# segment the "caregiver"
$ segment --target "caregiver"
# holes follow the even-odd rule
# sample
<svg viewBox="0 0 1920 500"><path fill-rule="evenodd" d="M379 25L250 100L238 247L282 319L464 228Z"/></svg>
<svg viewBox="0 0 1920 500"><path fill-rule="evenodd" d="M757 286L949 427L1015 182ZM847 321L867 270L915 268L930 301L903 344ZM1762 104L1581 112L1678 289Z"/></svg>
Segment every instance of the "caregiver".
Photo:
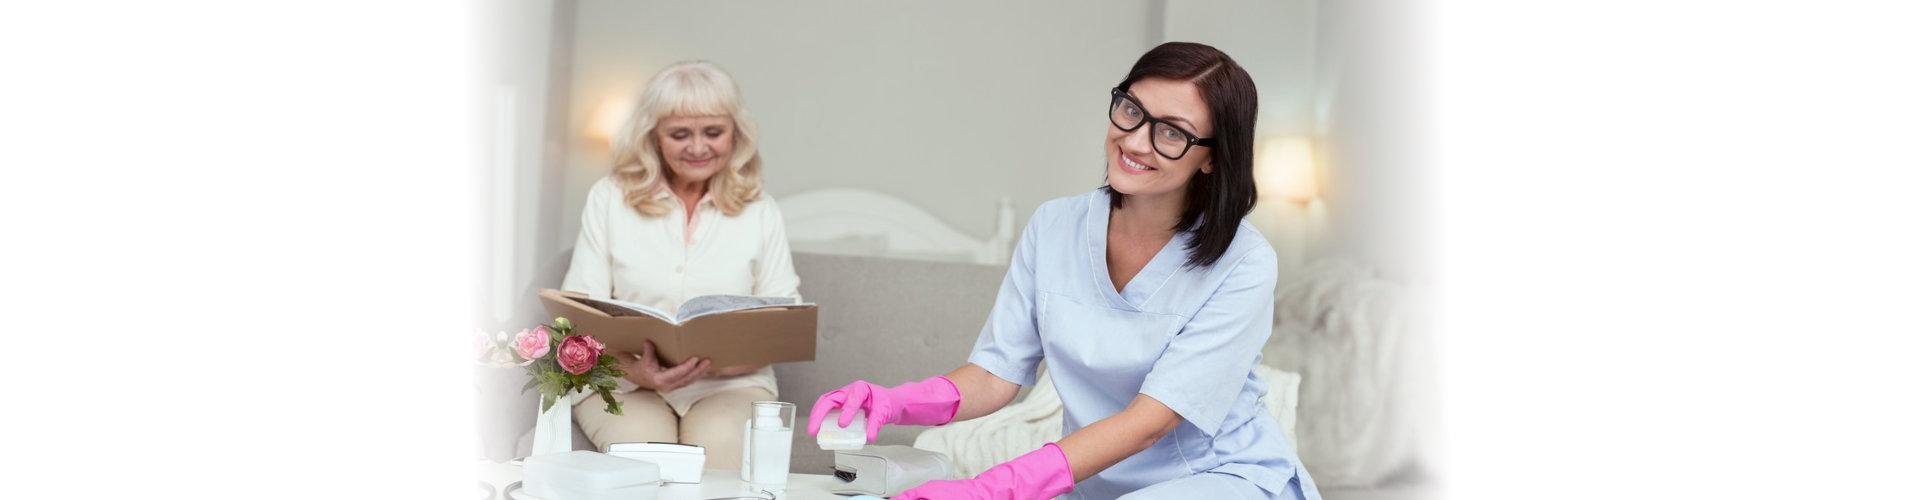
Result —
<svg viewBox="0 0 1920 500"><path fill-rule="evenodd" d="M963 481L930 481L894 499L1199 498L1320 498L1279 426L1259 403L1267 388L1253 371L1272 326L1278 260L1267 240L1242 219L1256 202L1252 152L1257 101L1252 78L1226 54L1206 45L1176 42L1160 45L1142 56L1111 93L1105 150L1107 187L1042 204L1025 227L994 305L967 364L947 374L886 389L861 380L821 396L812 408L808 431L816 434L828 412L839 407L865 409L869 442L884 424L939 425L986 415L1007 405L1021 386L1035 383L1038 363L1047 361L1065 412L1063 438ZM853 417L850 410L839 415L843 426Z"/></svg>

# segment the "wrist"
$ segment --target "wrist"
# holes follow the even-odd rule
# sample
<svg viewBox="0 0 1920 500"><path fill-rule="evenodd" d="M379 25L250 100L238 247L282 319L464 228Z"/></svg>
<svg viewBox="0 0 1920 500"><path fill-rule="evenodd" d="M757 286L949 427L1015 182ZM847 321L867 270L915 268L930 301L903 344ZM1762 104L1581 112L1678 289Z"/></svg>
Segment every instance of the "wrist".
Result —
<svg viewBox="0 0 1920 500"><path fill-rule="evenodd" d="M1014 485L1023 492L1030 493L1027 497L1040 499L1051 498L1072 491L1074 486L1073 472L1063 450L1055 443L1049 442L1040 448L997 466L982 474L997 473L1001 475L1000 480Z"/></svg>
<svg viewBox="0 0 1920 500"><path fill-rule="evenodd" d="M920 381L900 385L890 390L895 394L898 403L895 409L898 413L895 422L913 425L944 425L951 422L958 413L961 395L956 384L944 376L934 376Z"/></svg>
<svg viewBox="0 0 1920 500"><path fill-rule="evenodd" d="M960 408L962 396L956 383L944 376L935 376L923 381L933 385L936 391L941 395L944 413L935 425L944 425L952 422L957 415ZM950 399L950 404L944 403Z"/></svg>

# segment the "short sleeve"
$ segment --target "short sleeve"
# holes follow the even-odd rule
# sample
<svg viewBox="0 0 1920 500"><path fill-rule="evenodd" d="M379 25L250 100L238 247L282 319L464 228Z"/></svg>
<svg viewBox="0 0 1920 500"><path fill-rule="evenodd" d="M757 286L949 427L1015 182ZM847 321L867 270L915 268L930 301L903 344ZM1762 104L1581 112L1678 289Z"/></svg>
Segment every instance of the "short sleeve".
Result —
<svg viewBox="0 0 1920 500"><path fill-rule="evenodd" d="M1036 212L1029 222L1015 248L1005 277L996 297L994 305L974 347L968 361L1004 380L1025 386L1034 385L1042 351L1035 313L1035 283L1034 274L1036 227L1045 221L1041 212Z"/></svg>
<svg viewBox="0 0 1920 500"><path fill-rule="evenodd" d="M769 297L790 297L800 299L798 290L799 280L793 266L790 247L784 228L784 217L772 198L766 197L759 202L765 204L760 223L762 233L761 250L753 260L754 288L751 295Z"/></svg>
<svg viewBox="0 0 1920 500"><path fill-rule="evenodd" d="M1147 376L1140 392L1166 405L1209 436L1214 436L1242 389L1263 345L1271 335L1275 288L1277 284L1277 259L1270 248L1263 247L1239 259L1220 285L1175 336Z"/></svg>
<svg viewBox="0 0 1920 500"><path fill-rule="evenodd" d="M612 270L607 246L608 212L612 206L623 206L619 190L610 179L603 178L591 188L583 208L579 233L568 270L561 286L561 290L584 293L593 298L609 299L612 293Z"/></svg>

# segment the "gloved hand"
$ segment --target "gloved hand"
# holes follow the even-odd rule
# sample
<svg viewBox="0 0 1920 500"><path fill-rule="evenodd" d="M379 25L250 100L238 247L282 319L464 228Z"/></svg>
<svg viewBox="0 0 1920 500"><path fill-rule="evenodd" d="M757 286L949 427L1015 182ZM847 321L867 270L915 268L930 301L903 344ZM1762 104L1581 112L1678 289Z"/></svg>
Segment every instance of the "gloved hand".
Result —
<svg viewBox="0 0 1920 500"><path fill-rule="evenodd" d="M824 417L833 409L842 409L837 424L843 427L851 423L854 409L864 410L866 415L867 441L873 442L882 426L889 423L916 425L942 425L951 421L959 410L960 394L953 382L942 376L936 376L917 382L902 384L893 388L886 388L863 381L858 381L820 396L814 404L810 413L808 433L817 436Z"/></svg>
<svg viewBox="0 0 1920 500"><path fill-rule="evenodd" d="M1063 451L1054 443L1048 443L1039 449L993 467L968 480L937 480L928 482L894 496L891 500L1046 500L1073 490L1073 475Z"/></svg>

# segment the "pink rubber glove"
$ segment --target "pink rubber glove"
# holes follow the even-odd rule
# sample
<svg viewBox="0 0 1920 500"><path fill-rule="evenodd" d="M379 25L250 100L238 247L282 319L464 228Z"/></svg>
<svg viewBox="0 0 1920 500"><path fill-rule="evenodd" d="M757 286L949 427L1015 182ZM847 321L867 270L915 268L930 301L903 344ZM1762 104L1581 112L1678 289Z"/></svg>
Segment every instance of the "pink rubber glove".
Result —
<svg viewBox="0 0 1920 500"><path fill-rule="evenodd" d="M993 467L968 480L940 480L930 481L892 497L892 500L1045 500L1072 491L1073 487L1072 472L1063 451L1054 443L1048 443L1039 449Z"/></svg>
<svg viewBox="0 0 1920 500"><path fill-rule="evenodd" d="M917 382L902 384L893 388L886 388L863 381L858 381L820 396L814 404L810 413L808 433L817 436L823 419L828 412L836 408L842 408L837 424L842 427L850 424L854 415L851 409L864 409L866 414L867 442L875 441L880 428L885 424L892 423L915 425L942 425L951 421L959 409L960 395L956 385L944 376L936 376Z"/></svg>

